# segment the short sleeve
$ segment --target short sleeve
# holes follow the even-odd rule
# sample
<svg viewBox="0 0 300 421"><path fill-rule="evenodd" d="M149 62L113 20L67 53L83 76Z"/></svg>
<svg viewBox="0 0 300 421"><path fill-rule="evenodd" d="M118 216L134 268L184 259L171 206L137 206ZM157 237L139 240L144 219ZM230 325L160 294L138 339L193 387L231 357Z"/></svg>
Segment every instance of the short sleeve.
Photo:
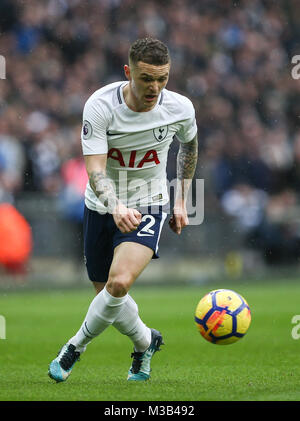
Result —
<svg viewBox="0 0 300 421"><path fill-rule="evenodd" d="M83 112L83 121L81 135L81 139L82 145L83 155L88 155L105 154L108 150L107 137L106 133L108 125L108 121L106 116L102 109L96 102L89 99L86 103Z"/></svg>
<svg viewBox="0 0 300 421"><path fill-rule="evenodd" d="M187 112L187 118L183 120L179 123L180 127L176 134L176 137L177 135L179 141L183 143L187 143L189 142L196 136L197 132L197 125L195 115L195 111L193 105L190 100L187 100L186 108Z"/></svg>

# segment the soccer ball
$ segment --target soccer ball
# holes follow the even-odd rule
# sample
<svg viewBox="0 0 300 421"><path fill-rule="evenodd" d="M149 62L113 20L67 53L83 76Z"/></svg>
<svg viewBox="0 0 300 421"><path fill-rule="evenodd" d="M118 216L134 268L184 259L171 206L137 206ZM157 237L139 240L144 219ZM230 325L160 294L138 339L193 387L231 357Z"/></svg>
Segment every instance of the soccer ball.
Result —
<svg viewBox="0 0 300 421"><path fill-rule="evenodd" d="M223 289L214 290L205 295L199 302L196 308L195 315L195 322L203 338L212 343L225 345L226 344L231 344L239 340L246 334L251 322L251 312L247 302L242 296L231 290Z"/></svg>

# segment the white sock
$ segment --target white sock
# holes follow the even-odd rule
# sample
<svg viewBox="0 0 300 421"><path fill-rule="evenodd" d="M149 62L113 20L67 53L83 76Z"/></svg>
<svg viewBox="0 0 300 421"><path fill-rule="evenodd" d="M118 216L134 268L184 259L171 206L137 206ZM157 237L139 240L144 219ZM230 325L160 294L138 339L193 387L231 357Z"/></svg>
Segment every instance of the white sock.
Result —
<svg viewBox="0 0 300 421"><path fill-rule="evenodd" d="M78 332L67 342L73 344L78 352L84 352L88 343L94 338L104 331L107 327L113 323L124 305L127 302L128 294L123 297L113 297L107 290L105 286L102 291L97 295L95 297L91 303L84 321Z"/></svg>
<svg viewBox="0 0 300 421"><path fill-rule="evenodd" d="M121 333L128 336L132 341L134 345L135 351L140 352L144 352L149 346L151 342L151 331L142 321L139 316L138 311L138 307L136 303L128 293L128 299L123 305L121 310L112 325Z"/></svg>

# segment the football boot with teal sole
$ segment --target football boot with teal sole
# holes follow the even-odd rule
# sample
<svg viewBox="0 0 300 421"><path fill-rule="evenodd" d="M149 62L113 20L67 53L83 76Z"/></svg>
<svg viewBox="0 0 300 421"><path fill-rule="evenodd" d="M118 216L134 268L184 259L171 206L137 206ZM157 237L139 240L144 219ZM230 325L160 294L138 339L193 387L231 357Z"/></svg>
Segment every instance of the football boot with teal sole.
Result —
<svg viewBox="0 0 300 421"><path fill-rule="evenodd" d="M134 359L128 373L127 381L145 381L149 379L151 370L150 366L151 360L156 351L160 351L160 346L164 344L162 336L160 332L154 329L151 329L151 343L147 350L143 352L133 352L130 356Z"/></svg>
<svg viewBox="0 0 300 421"><path fill-rule="evenodd" d="M69 376L75 363L79 360L80 352L76 351L76 347L71 344L65 344L61 349L58 354L56 358L51 362L49 366L48 373L49 377L57 382L61 382L66 381Z"/></svg>

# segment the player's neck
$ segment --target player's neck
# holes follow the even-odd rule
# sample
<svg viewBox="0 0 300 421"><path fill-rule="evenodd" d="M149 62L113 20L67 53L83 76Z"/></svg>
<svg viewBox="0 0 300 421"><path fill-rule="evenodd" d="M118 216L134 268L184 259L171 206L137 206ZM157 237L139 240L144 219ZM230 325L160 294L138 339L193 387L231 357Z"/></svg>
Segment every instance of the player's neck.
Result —
<svg viewBox="0 0 300 421"><path fill-rule="evenodd" d="M152 110L156 105L156 103L150 107L146 107L144 103L140 103L134 94L132 90L129 82L123 89L123 94L124 100L126 104L132 111L137 112L147 112Z"/></svg>

